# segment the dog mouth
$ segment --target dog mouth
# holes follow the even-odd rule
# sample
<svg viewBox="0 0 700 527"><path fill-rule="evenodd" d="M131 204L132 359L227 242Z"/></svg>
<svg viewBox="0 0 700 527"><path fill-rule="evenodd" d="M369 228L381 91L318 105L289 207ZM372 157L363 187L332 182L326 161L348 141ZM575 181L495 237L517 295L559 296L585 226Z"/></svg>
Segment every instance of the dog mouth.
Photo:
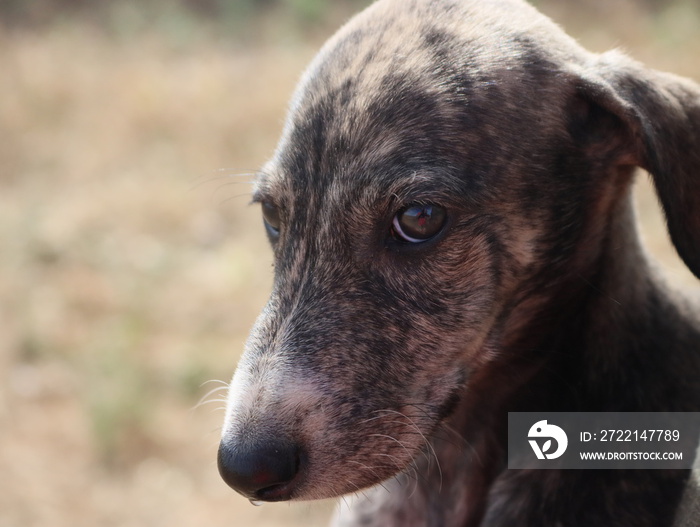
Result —
<svg viewBox="0 0 700 527"><path fill-rule="evenodd" d="M321 461L325 458L338 460L338 453L316 452L316 462L311 462L304 448L295 449L284 443L272 443L265 441L242 449L234 437L221 439L218 454L218 468L221 477L227 485L247 499L254 505L273 502L330 498L375 485L401 471L403 466L411 463L416 454L411 446L404 446L401 440L387 434L373 434L396 445L396 451L388 454L382 453L376 454L368 453L337 463ZM405 459L400 459L399 449L403 450ZM409 460L407 448L412 451Z"/></svg>
<svg viewBox="0 0 700 527"><path fill-rule="evenodd" d="M272 486L261 489L257 491L255 496L248 499L254 505L258 505L267 502L275 502L288 501L292 499L294 490L296 486L295 482L293 481L288 483L272 485Z"/></svg>
<svg viewBox="0 0 700 527"><path fill-rule="evenodd" d="M279 502L292 500L303 484L304 476L308 469L308 460L303 450L298 451L294 461L294 469L296 472L294 476L290 481L276 484L261 489L257 492L255 497L249 500L254 505L258 505L264 502Z"/></svg>

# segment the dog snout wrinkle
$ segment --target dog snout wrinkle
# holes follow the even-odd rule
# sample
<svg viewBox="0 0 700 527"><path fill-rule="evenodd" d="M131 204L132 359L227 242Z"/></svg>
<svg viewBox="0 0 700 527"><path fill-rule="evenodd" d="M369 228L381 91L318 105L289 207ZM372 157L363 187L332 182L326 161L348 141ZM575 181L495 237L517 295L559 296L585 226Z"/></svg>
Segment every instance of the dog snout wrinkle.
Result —
<svg viewBox="0 0 700 527"><path fill-rule="evenodd" d="M282 440L267 441L249 445L241 445L224 439L220 445L218 452L218 469L223 480L232 488L249 499L265 501L282 501L290 499L295 485L295 480L301 469L301 449L294 443Z"/></svg>

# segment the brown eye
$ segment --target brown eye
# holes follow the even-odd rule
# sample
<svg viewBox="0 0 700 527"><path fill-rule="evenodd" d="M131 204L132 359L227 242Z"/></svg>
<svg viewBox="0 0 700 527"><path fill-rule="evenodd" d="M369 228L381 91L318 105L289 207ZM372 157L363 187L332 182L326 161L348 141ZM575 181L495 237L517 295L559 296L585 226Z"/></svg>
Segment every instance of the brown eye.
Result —
<svg viewBox="0 0 700 527"><path fill-rule="evenodd" d="M265 226L269 234L274 237L280 236L279 235L281 224L279 209L274 205L268 202L262 202L262 212Z"/></svg>
<svg viewBox="0 0 700 527"><path fill-rule="evenodd" d="M447 215L445 209L439 206L430 204L412 204L398 212L393 220L393 230L395 237L401 240L413 243L418 243L426 241L437 235L442 229L446 222Z"/></svg>

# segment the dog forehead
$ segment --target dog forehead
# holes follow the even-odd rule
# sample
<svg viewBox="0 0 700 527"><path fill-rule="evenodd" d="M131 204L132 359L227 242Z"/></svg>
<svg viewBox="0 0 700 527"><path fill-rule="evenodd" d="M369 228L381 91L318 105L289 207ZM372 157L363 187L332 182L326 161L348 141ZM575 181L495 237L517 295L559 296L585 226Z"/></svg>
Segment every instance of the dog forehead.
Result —
<svg viewBox="0 0 700 527"><path fill-rule="evenodd" d="M554 76L560 64L580 60L586 52L556 25L522 0L380 0L352 19L327 42L307 69L292 100L291 116L316 102L324 94L334 94L347 103L350 86L362 96L356 101L360 110L375 97L394 91L397 79L409 81L417 88L426 87L455 96L454 89L464 83L477 85L495 81L516 84L522 81L522 75Z"/></svg>
<svg viewBox="0 0 700 527"><path fill-rule="evenodd" d="M556 54L546 50L540 26L557 27L522 2L510 0L479 3L470 1L444 2L386 0L376 3L341 29L323 48L304 75L291 102L288 120L268 171L296 188L290 189L297 195L312 184L317 194L327 185L362 186L370 173L374 184L396 179L396 170L405 175L421 173L426 166L445 169L468 166L472 175L503 171L513 167L495 166L524 159L537 149L535 128L539 125L549 130L563 129L561 84L567 82L560 66L575 54L575 47L562 32L563 41Z"/></svg>

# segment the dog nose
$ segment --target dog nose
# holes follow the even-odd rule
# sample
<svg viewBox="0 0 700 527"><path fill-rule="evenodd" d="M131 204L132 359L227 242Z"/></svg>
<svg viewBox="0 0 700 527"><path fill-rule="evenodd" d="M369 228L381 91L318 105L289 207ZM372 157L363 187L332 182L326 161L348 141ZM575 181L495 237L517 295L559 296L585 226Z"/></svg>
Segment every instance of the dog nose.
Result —
<svg viewBox="0 0 700 527"><path fill-rule="evenodd" d="M293 488L293 481L299 472L301 463L301 449L293 443L279 440L266 442L250 446L238 444L222 439L218 452L218 467L220 475L227 484L236 491L252 500L271 501L282 501L290 498Z"/></svg>

